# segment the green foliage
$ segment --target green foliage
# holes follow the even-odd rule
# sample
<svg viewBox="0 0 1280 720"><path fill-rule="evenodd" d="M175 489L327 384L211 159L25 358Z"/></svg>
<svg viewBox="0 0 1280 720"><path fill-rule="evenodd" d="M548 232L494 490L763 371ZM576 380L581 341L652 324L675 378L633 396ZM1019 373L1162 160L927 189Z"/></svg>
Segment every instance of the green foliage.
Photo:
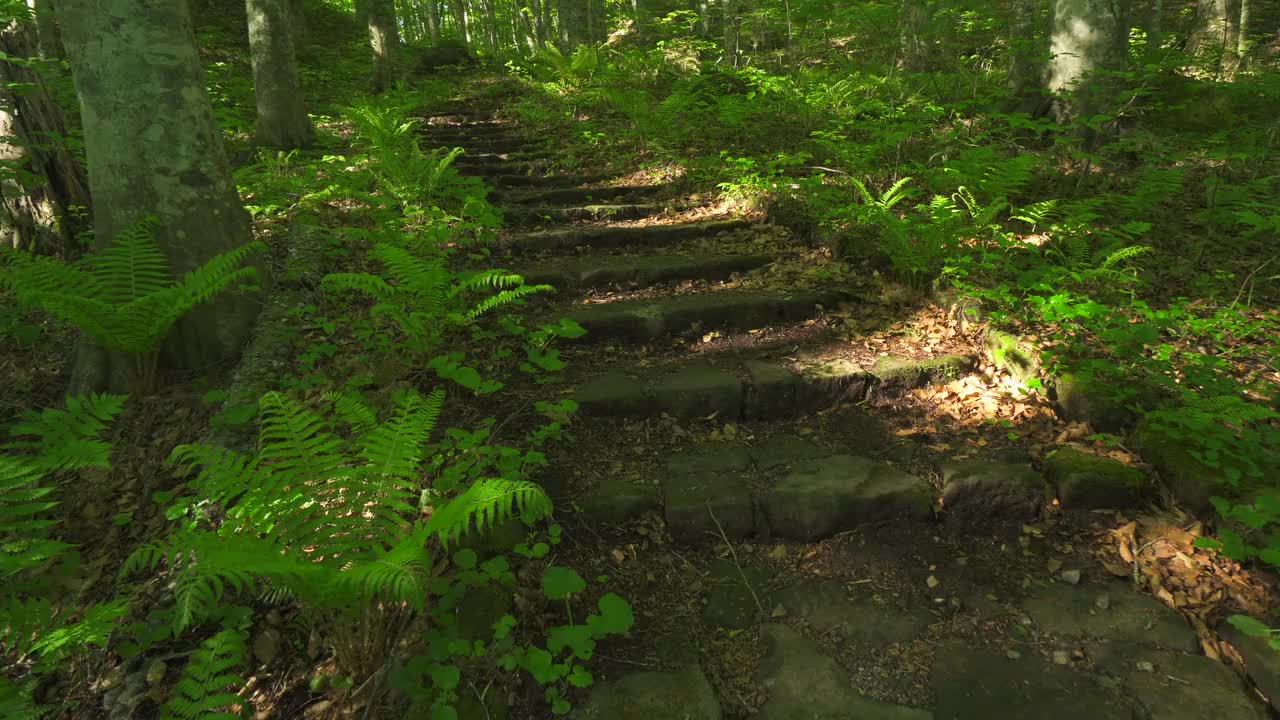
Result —
<svg viewBox="0 0 1280 720"><path fill-rule="evenodd" d="M144 387L151 382L154 369L154 353L175 323L192 309L233 286L241 285L256 277L256 268L244 266L251 256L266 249L256 241L216 256L175 282L170 271L168 261L153 237L156 220L145 220L112 239L102 250L76 263L14 251L0 258L7 261L0 268L0 288L10 289L21 304L40 309L79 328L104 347L131 355L137 360L136 379Z"/></svg>
<svg viewBox="0 0 1280 720"><path fill-rule="evenodd" d="M164 720L231 720L241 717L240 713L231 712L229 708L242 702L241 698L229 689L243 686L244 680L239 671L248 656L246 644L247 632L240 628L227 628L219 631L200 645L184 666L181 677L163 708L161 716Z"/></svg>

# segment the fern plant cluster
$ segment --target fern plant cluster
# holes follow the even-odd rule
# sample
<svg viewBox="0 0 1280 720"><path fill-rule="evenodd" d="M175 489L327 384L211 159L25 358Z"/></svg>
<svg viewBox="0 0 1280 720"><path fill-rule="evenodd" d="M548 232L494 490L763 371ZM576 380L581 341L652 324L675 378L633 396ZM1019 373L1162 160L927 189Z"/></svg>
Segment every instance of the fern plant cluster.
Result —
<svg viewBox="0 0 1280 720"><path fill-rule="evenodd" d="M0 677L0 716L18 718L36 717L39 711L31 695L43 675L91 647L103 647L126 608L123 602L111 601L78 608L64 598L53 578L71 571L79 561L75 547L58 538L57 510L62 501L60 483L82 470L108 470L111 444L103 438L111 421L123 410L124 397L115 395L68 396L65 408L26 412L6 430L8 440L0 445L0 580L0 654L7 669Z"/></svg>

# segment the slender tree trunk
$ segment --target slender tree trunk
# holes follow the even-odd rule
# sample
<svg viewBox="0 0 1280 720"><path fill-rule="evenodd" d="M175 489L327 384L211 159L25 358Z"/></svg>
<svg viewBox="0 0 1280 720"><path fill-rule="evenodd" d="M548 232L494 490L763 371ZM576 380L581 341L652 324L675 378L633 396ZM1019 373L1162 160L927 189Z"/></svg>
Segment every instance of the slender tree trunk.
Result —
<svg viewBox="0 0 1280 720"><path fill-rule="evenodd" d="M1007 80L1007 87L1016 110L1035 115L1043 110L1044 100L1042 72L1043 68L1042 58L1044 33L1041 28L1041 0L1015 0L1010 36L1011 47Z"/></svg>
<svg viewBox="0 0 1280 720"><path fill-rule="evenodd" d="M0 51L17 62L0 61L0 202L0 225L4 231L3 243L43 253L65 255L71 250L76 233L84 229L83 211L90 204L87 175L66 143L68 126L62 110L53 99L42 75L23 59L38 57L40 43L38 26L25 22L14 21L0 30ZM23 88L21 92L12 92L15 87Z"/></svg>
<svg viewBox="0 0 1280 720"><path fill-rule="evenodd" d="M484 27L486 38L486 42L491 51L496 51L498 47L498 40L496 11L494 5L495 0L481 0L482 9L484 13L485 22Z"/></svg>
<svg viewBox="0 0 1280 720"><path fill-rule="evenodd" d="M441 36L440 19L440 11L439 0L426 0L426 17L431 44L434 46L439 46Z"/></svg>
<svg viewBox="0 0 1280 720"><path fill-rule="evenodd" d="M471 47L471 40L468 19L468 11L465 0L454 0L455 14L461 39L467 47Z"/></svg>
<svg viewBox="0 0 1280 720"><path fill-rule="evenodd" d="M1057 121L1067 123L1107 111L1106 103L1113 83L1099 73L1122 70L1126 61L1128 41L1128 6L1126 0L1054 0L1050 59L1047 81L1049 91L1057 96L1053 108ZM1095 131L1085 130L1086 139L1091 144L1098 139Z"/></svg>
<svg viewBox="0 0 1280 720"><path fill-rule="evenodd" d="M541 21L542 33L540 40L541 44L545 45L549 43L554 34L554 22L552 10L552 0L540 0L540 4L542 13L542 23Z"/></svg>
<svg viewBox="0 0 1280 720"><path fill-rule="evenodd" d="M289 25L289 0L246 0L246 7L257 111L256 141L261 145L283 149L291 149L308 145L313 138L313 127L305 109L292 36Z"/></svg>
<svg viewBox="0 0 1280 720"><path fill-rule="evenodd" d="M62 0L63 33L81 108L90 187L94 197L95 232L100 241L111 239L149 215L159 220L156 241L166 253L175 276L189 272L217 254L252 240L252 227L234 185L197 54L190 14L184 0ZM198 308L180 321L162 349L161 368L200 369L236 356L252 330L258 307L255 298L233 293ZM123 389L128 380L122 359L84 345L73 373L72 391L93 388Z"/></svg>
<svg viewBox="0 0 1280 720"><path fill-rule="evenodd" d="M1225 52L1235 49L1230 46L1231 32L1231 23L1228 0L1197 0L1195 25L1188 39L1186 51L1193 56L1206 52L1217 51Z"/></svg>
<svg viewBox="0 0 1280 720"><path fill-rule="evenodd" d="M1237 45L1236 52L1242 70L1246 63L1250 48L1248 36L1250 31L1250 0L1240 0L1240 8L1237 35Z"/></svg>
<svg viewBox="0 0 1280 720"><path fill-rule="evenodd" d="M724 25L723 32L723 49L727 63L730 67L737 68L739 61L739 45L738 4L737 0L722 0Z"/></svg>
<svg viewBox="0 0 1280 720"><path fill-rule="evenodd" d="M394 0L363 0L365 19L367 25L374 66L372 86L375 92L380 92L390 86L393 80L395 61L398 54L400 43Z"/></svg>
<svg viewBox="0 0 1280 720"><path fill-rule="evenodd" d="M698 14L698 25L700 37L707 39L711 37L711 33L710 20L711 12L709 0L695 0L695 9Z"/></svg>
<svg viewBox="0 0 1280 720"><path fill-rule="evenodd" d="M906 70L919 71L927 69L930 63L930 49L928 39L929 29L932 13L929 0L905 0L902 7L899 56L899 66Z"/></svg>
<svg viewBox="0 0 1280 720"><path fill-rule="evenodd" d="M39 55L45 58L56 59L63 59L65 55L62 45L60 29L57 18L57 9L54 4L53 0L26 0L35 22L38 45Z"/></svg>

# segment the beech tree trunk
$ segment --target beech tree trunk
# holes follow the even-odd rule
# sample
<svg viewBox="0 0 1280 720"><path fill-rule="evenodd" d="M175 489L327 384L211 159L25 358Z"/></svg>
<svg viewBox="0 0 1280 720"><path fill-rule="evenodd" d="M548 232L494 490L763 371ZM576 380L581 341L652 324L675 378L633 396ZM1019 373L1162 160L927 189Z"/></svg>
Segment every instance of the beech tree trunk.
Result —
<svg viewBox="0 0 1280 720"><path fill-rule="evenodd" d="M365 20L367 26L373 58L373 73L372 84L374 92L380 92L390 86L393 80L395 60L400 46L400 40L395 9L394 0L363 0Z"/></svg>
<svg viewBox="0 0 1280 720"><path fill-rule="evenodd" d="M26 0L35 23L38 42L39 55L45 58L61 59L65 56L62 44L59 26L56 15L57 10L52 0Z"/></svg>
<svg viewBox="0 0 1280 720"><path fill-rule="evenodd" d="M1228 0L1197 0L1195 25L1188 39L1186 50L1191 56L1207 52L1229 52L1234 50L1232 29L1233 21L1230 15L1230 4Z"/></svg>
<svg viewBox="0 0 1280 720"><path fill-rule="evenodd" d="M243 245L253 239L250 220L237 193L203 77L187 3L182 0L61 0L63 35L80 103L90 188L94 197L94 226L100 242L112 238L150 215L160 220L154 238L167 255L175 276L198 267L214 255ZM256 297L229 293L200 307L179 322L161 350L160 368L195 370L235 357L251 333L258 306ZM127 363L97 348L82 345L73 374L72 390L128 389Z"/></svg>
<svg viewBox="0 0 1280 720"><path fill-rule="evenodd" d="M438 46L441 38L440 17L440 11L439 0L427 0L426 5L426 17L430 39L432 46Z"/></svg>
<svg viewBox="0 0 1280 720"><path fill-rule="evenodd" d="M1048 90L1056 95L1053 105L1054 115L1059 122L1068 123L1104 112L1109 91L1115 85L1100 73L1124 69L1126 61L1129 25L1127 0L1054 0L1050 58L1047 76ZM1085 129L1084 133L1091 143L1097 139L1097 132Z"/></svg>
<svg viewBox="0 0 1280 720"><path fill-rule="evenodd" d="M739 45L738 4L737 0L722 0L724 25L723 30L723 49L727 63L730 67L737 68L739 60Z"/></svg>
<svg viewBox="0 0 1280 720"><path fill-rule="evenodd" d="M306 112L298 73L294 44L290 26L290 0L246 0L246 6L257 112L256 139L260 145L283 149L299 148L310 143L314 135L313 126Z"/></svg>
<svg viewBox="0 0 1280 720"><path fill-rule="evenodd" d="M76 235L85 228L84 217L90 203L87 174L65 142L68 126L62 110L53 99L41 74L21 60L28 58L37 59L41 46L38 25L15 21L0 30L0 51L16 61L0 61L0 203L0 232L4 232L0 242L46 254L67 255ZM12 92L14 86L24 88L22 92Z"/></svg>
<svg viewBox="0 0 1280 720"><path fill-rule="evenodd" d="M928 42L928 27L932 14L929 0L905 0L902 8L899 55L899 66L907 70L919 71L927 68L929 64L930 49Z"/></svg>

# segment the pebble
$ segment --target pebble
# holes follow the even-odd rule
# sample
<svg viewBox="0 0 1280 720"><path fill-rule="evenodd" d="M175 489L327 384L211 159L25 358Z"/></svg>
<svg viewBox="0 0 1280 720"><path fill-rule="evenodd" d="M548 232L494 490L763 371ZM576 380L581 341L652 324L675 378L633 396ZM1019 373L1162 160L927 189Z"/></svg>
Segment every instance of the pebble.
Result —
<svg viewBox="0 0 1280 720"><path fill-rule="evenodd" d="M153 686L157 685L163 681L167 673L167 664L162 660L154 660L148 667L145 677L148 684Z"/></svg>
<svg viewBox="0 0 1280 720"><path fill-rule="evenodd" d="M1098 596L1095 601L1095 605L1098 609L1103 610L1109 609L1110 603L1110 597L1106 593Z"/></svg>
<svg viewBox="0 0 1280 720"><path fill-rule="evenodd" d="M1155 669L1153 664L1148 661L1140 661L1136 663L1137 669L1143 672L1147 672L1149 673L1154 672Z"/></svg>
<svg viewBox="0 0 1280 720"><path fill-rule="evenodd" d="M1069 665L1071 661L1070 653L1064 650L1057 650L1053 652L1053 662L1058 665Z"/></svg>
<svg viewBox="0 0 1280 720"><path fill-rule="evenodd" d="M1076 569L1062 571L1059 576L1062 580L1072 585L1076 585L1080 582L1082 574L1080 570Z"/></svg>
<svg viewBox="0 0 1280 720"><path fill-rule="evenodd" d="M1018 660L1021 656L1021 652L1014 650L1007 650L1006 653L1006 657L1012 660Z"/></svg>

